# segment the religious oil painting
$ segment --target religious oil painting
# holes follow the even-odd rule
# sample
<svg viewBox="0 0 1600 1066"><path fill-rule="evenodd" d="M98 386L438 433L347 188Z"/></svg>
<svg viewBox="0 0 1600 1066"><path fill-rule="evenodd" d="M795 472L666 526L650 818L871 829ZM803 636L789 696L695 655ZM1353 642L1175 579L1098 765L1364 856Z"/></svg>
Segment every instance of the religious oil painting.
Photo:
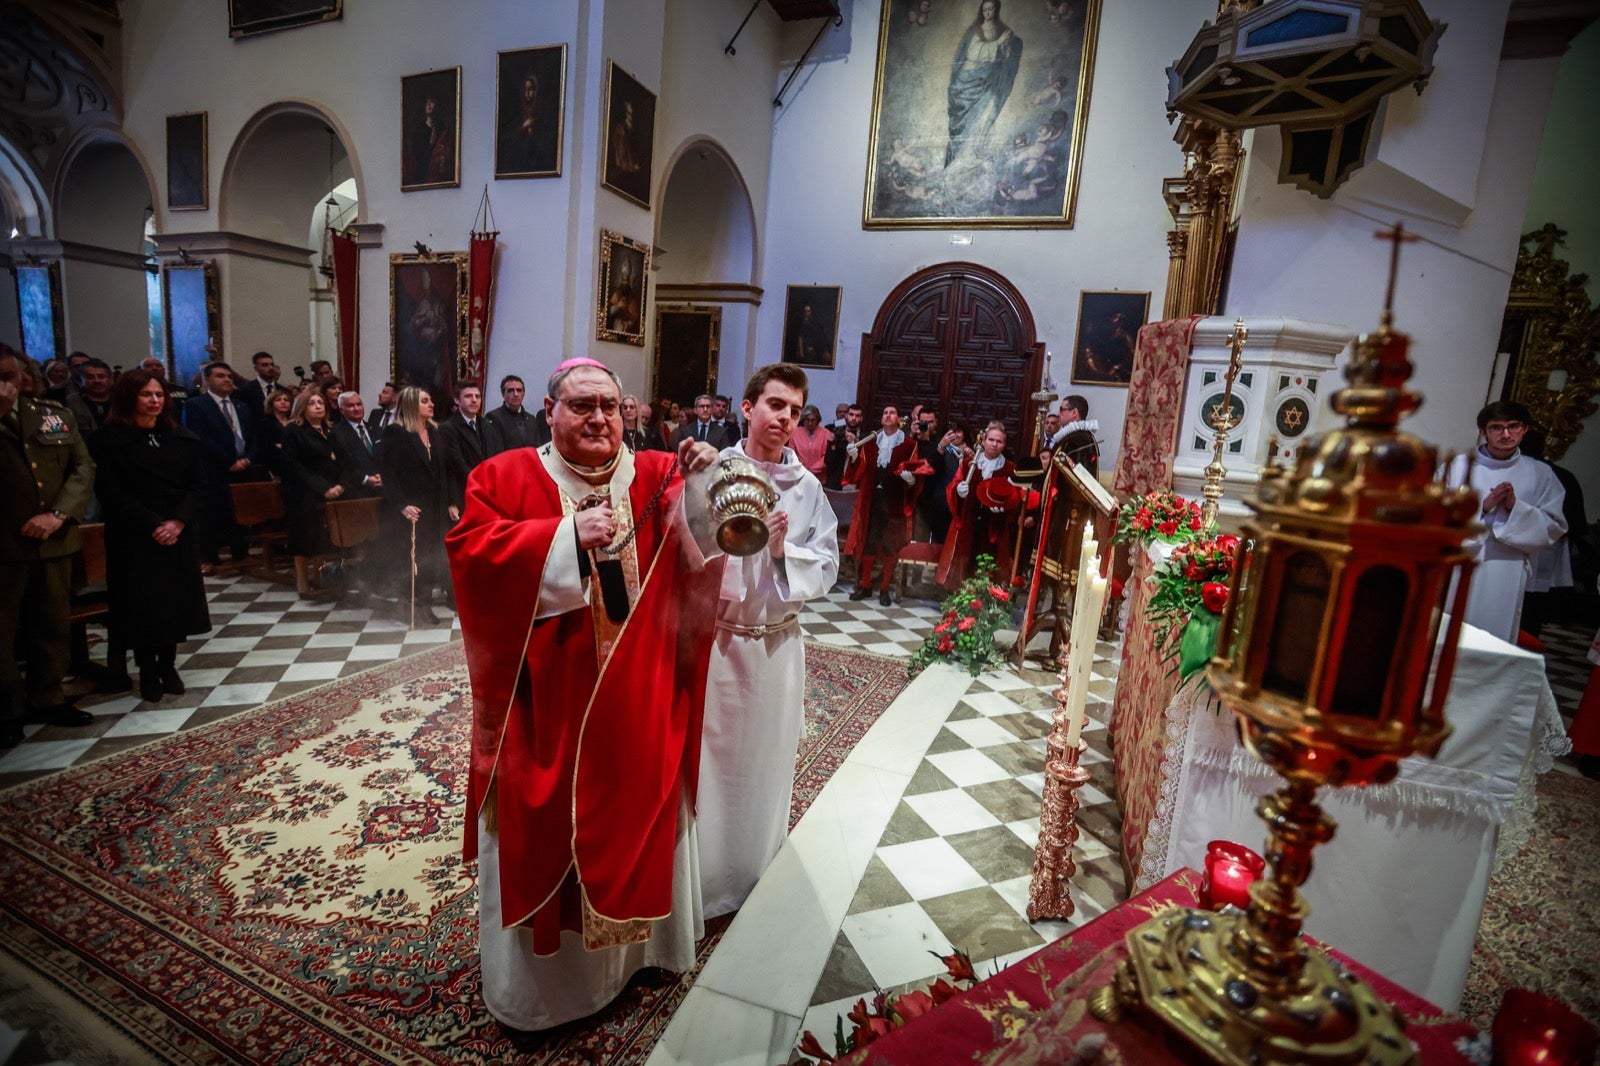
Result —
<svg viewBox="0 0 1600 1066"><path fill-rule="evenodd" d="M607 230L601 230L600 283L597 289L596 339L623 343L644 347L643 313L646 306L647 282L651 250L650 245Z"/></svg>
<svg viewBox="0 0 1600 1066"><path fill-rule="evenodd" d="M191 112L166 116L167 204L170 210L205 210L208 206L208 129L207 112Z"/></svg>
<svg viewBox="0 0 1600 1066"><path fill-rule="evenodd" d="M561 174L566 54L565 44L498 52L496 100L495 179L557 177Z"/></svg>
<svg viewBox="0 0 1600 1066"><path fill-rule="evenodd" d="M220 293L216 265L210 261L167 264L163 270L163 298L167 334L168 380L191 390L196 389L202 369L207 363L225 359L221 346Z"/></svg>
<svg viewBox="0 0 1600 1066"><path fill-rule="evenodd" d="M468 255L465 251L423 254L394 254L390 255L391 379L397 386L415 385L430 391L439 410L446 410L468 353Z"/></svg>
<svg viewBox="0 0 1600 1066"><path fill-rule="evenodd" d="M601 183L606 187L647 210L650 206L651 181L656 104L656 96L614 63L608 63L605 115L605 154Z"/></svg>
<svg viewBox="0 0 1600 1066"><path fill-rule="evenodd" d="M863 218L864 228L1040 228L1073 226L1101 0L884 0L880 29Z"/></svg>
<svg viewBox="0 0 1600 1066"><path fill-rule="evenodd" d="M228 0L230 36L236 38L322 22L341 18L344 0Z"/></svg>
<svg viewBox="0 0 1600 1066"><path fill-rule="evenodd" d="M60 268L57 262L30 264L19 262L14 268L23 352L41 364L56 358L65 358L64 318L62 311Z"/></svg>
<svg viewBox="0 0 1600 1066"><path fill-rule="evenodd" d="M1083 291L1080 296L1080 308L1071 369L1072 384L1127 386L1130 380L1138 330L1146 323L1150 297L1150 292L1106 291Z"/></svg>
<svg viewBox="0 0 1600 1066"><path fill-rule="evenodd" d="M721 308L713 305L674 304L657 306L655 316L654 349L651 374L651 395L668 398L682 405L692 405L695 395L716 392L719 364Z"/></svg>
<svg viewBox="0 0 1600 1066"><path fill-rule="evenodd" d="M401 146L402 191L459 186L459 152L461 67L404 76L401 80L401 100L402 122Z"/></svg>
<svg viewBox="0 0 1600 1066"><path fill-rule="evenodd" d="M792 285L787 288L782 361L810 367L832 369L835 364L835 352L838 333L842 288L838 286Z"/></svg>

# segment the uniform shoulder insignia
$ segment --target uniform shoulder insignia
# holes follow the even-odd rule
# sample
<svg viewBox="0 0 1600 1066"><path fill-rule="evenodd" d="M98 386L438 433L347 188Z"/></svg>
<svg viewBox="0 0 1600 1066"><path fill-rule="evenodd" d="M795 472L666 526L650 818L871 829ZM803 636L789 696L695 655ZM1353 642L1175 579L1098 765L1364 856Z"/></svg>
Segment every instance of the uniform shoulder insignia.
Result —
<svg viewBox="0 0 1600 1066"><path fill-rule="evenodd" d="M31 397L37 405L46 406L60 410L65 411L69 410L66 405L56 400L44 397Z"/></svg>

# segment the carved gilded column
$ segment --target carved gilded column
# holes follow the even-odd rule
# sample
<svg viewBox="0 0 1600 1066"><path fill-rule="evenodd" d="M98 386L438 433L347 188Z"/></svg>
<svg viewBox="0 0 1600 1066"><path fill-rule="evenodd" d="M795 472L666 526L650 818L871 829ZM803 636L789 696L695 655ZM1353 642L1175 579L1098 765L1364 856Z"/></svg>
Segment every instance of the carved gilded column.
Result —
<svg viewBox="0 0 1600 1066"><path fill-rule="evenodd" d="M1169 267L1163 312L1163 318L1168 319L1179 317L1182 313L1182 289L1184 278L1188 234L1185 229L1170 230L1166 237L1169 250Z"/></svg>

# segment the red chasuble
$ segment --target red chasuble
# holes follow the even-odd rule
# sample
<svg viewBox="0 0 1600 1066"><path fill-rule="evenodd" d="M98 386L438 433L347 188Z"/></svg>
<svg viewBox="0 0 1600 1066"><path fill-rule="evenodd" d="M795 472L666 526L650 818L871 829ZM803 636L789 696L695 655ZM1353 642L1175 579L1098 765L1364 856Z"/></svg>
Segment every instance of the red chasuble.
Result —
<svg viewBox="0 0 1600 1066"><path fill-rule="evenodd" d="M638 452L628 498L636 521L639 592L603 663L591 609L576 610L533 621L549 551L576 551L572 539L553 540L564 515L560 491L534 449L515 449L480 464L469 480L462 519L446 536L472 687L474 710L465 855L476 859L478 817L489 805L499 836L503 914L508 925L530 926L539 955L557 951L561 929L581 930L592 948L646 938L651 921L671 910L672 868L681 789L693 796L709 632L714 610L694 611L690 606L715 591L716 567L692 576L680 557L679 533L667 518L682 489L672 453ZM653 512L647 515L651 498L666 476L673 480Z"/></svg>
<svg viewBox="0 0 1600 1066"><path fill-rule="evenodd" d="M905 469L919 474L931 472L921 462L917 452L917 442L908 435L892 450L888 470L896 479L886 488L888 525L884 538L892 549L891 557L911 541L913 508L922 483L920 479L912 485L905 485L897 476ZM844 547L844 554L858 558L865 552L874 498L876 491L878 435L874 434L860 446L855 460L848 464L843 480L857 484L858 492L855 510Z"/></svg>

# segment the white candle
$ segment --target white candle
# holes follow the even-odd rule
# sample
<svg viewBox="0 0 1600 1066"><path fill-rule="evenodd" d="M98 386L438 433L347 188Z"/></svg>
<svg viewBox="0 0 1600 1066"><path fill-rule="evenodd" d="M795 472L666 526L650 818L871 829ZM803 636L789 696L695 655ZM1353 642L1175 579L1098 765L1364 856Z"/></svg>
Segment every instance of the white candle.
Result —
<svg viewBox="0 0 1600 1066"><path fill-rule="evenodd" d="M1085 585L1086 593L1079 605L1083 613L1083 626L1079 631L1078 618L1074 619L1074 642L1069 654L1069 675L1067 704L1068 724L1067 745L1070 750L1078 745L1082 730L1086 723L1087 692L1094 659L1099 612L1104 603L1108 584L1107 580L1097 574Z"/></svg>

